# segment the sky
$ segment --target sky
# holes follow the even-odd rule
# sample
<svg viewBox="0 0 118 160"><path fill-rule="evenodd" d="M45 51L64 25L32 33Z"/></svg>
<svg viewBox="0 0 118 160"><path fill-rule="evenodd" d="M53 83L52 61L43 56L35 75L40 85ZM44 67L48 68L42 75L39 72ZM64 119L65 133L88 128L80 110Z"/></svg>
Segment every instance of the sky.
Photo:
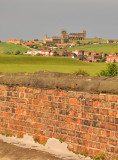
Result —
<svg viewBox="0 0 118 160"><path fill-rule="evenodd" d="M0 40L5 41L8 39L18 39L31 40L36 38L42 40L46 33L48 37L55 36L60 36L61 29L67 30L68 33L81 33L85 29L87 33L87 38L92 38L96 36L100 38L111 39L118 39L118 17L117 19L118 11L118 0L0 0Z"/></svg>

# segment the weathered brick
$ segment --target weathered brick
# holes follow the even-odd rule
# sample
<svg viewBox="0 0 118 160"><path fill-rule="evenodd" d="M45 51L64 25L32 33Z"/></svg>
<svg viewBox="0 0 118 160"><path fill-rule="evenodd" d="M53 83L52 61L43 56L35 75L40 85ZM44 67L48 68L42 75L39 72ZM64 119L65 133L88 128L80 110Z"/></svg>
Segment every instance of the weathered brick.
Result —
<svg viewBox="0 0 118 160"><path fill-rule="evenodd" d="M116 146L118 146L118 140L109 139L109 144Z"/></svg>
<svg viewBox="0 0 118 160"><path fill-rule="evenodd" d="M116 116L117 115L117 111L111 110L109 112L110 117L111 116Z"/></svg>
<svg viewBox="0 0 118 160"><path fill-rule="evenodd" d="M106 109L100 109L100 114L107 115L108 115L108 110Z"/></svg>
<svg viewBox="0 0 118 160"><path fill-rule="evenodd" d="M117 127L118 121L117 111L118 107L118 95L97 94L93 94L74 91L48 90L44 89L35 89L23 87L1 87L0 90L0 132L1 130L5 133L8 128L14 134L18 133L22 133L39 136L39 140L42 142L46 141L48 137L62 138L64 141L69 143L74 151L85 150L85 146L89 153L93 153L97 154L103 151L111 153L112 152L118 154L118 148L117 150L118 140L118 125Z"/></svg>

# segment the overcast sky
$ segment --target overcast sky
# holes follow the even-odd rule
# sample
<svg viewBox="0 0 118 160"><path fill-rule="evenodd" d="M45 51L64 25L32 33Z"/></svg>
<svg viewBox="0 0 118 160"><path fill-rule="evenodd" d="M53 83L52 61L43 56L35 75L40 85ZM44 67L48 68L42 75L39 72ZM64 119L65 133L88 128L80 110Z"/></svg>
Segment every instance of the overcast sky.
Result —
<svg viewBox="0 0 118 160"><path fill-rule="evenodd" d="M82 32L84 28L87 33L87 37L95 37L95 36L108 39L118 39L118 0L0 0L0 40L4 41L11 38L21 38L25 40L37 38L42 40L46 32L48 36L59 36L62 29L66 29L68 33L73 32L77 33Z"/></svg>

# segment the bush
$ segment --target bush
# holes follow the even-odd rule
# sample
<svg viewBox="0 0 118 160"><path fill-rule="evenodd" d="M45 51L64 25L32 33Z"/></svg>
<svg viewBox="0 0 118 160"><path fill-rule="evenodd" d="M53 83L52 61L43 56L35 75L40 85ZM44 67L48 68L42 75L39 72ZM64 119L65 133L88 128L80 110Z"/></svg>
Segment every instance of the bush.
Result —
<svg viewBox="0 0 118 160"><path fill-rule="evenodd" d="M88 76L89 76L89 72L88 74L85 70L80 70L82 69L79 70L74 72L73 74L77 75Z"/></svg>
<svg viewBox="0 0 118 160"><path fill-rule="evenodd" d="M80 43L81 42L77 40L75 43L79 45Z"/></svg>
<svg viewBox="0 0 118 160"><path fill-rule="evenodd" d="M37 53L36 56L41 56L41 54L39 53Z"/></svg>
<svg viewBox="0 0 118 160"><path fill-rule="evenodd" d="M99 76L105 76L110 77L114 77L118 75L118 68L116 64L112 63L111 64L107 64L107 66L105 70L101 70L100 73L96 74Z"/></svg>
<svg viewBox="0 0 118 160"><path fill-rule="evenodd" d="M64 43L68 43L69 41L68 37L67 39L66 37L64 40Z"/></svg>
<svg viewBox="0 0 118 160"><path fill-rule="evenodd" d="M19 55L21 52L20 51L16 51L15 54L15 55Z"/></svg>
<svg viewBox="0 0 118 160"><path fill-rule="evenodd" d="M105 56L104 58L100 59L100 62L105 62L106 60Z"/></svg>

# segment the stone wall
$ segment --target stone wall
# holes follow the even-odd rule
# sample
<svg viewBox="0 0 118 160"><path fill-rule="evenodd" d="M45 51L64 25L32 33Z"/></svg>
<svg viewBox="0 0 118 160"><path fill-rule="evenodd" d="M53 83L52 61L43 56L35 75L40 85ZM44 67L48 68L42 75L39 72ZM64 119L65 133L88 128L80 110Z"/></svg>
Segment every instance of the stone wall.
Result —
<svg viewBox="0 0 118 160"><path fill-rule="evenodd" d="M75 91L71 91L51 89L37 89L24 87L14 86L9 86L1 85L0 88L0 132L6 134L17 135L21 135L28 134L34 137L38 138L39 142L42 143L46 142L48 138L54 137L68 143L68 147L75 152L79 152L85 149L91 154L99 154L102 150L102 152L111 153L118 155L118 95L106 94L97 94L85 92Z"/></svg>

